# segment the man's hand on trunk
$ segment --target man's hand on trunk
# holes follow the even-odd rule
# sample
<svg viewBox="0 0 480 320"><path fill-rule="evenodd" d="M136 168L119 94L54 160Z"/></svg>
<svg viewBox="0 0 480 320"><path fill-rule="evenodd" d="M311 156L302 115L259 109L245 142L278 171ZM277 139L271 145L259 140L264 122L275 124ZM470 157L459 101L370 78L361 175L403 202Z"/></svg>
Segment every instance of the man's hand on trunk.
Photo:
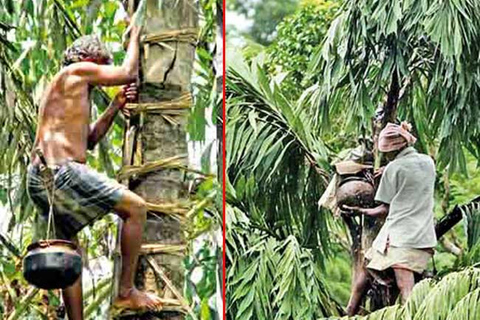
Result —
<svg viewBox="0 0 480 320"><path fill-rule="evenodd" d="M130 84L125 86L124 85L121 91L116 95L115 100L117 106L126 118L130 118L130 112L125 107L125 105L129 102L133 102L137 101L138 93L138 88L135 82Z"/></svg>

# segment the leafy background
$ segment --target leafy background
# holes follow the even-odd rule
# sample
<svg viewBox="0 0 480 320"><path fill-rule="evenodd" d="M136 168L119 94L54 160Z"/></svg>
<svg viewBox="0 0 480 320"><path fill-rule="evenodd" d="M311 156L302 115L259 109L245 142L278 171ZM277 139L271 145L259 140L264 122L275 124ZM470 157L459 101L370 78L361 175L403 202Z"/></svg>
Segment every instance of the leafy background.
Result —
<svg viewBox="0 0 480 320"><path fill-rule="evenodd" d="M438 165L435 189L435 215L438 220L459 204L464 220L439 240L433 264L428 269L433 277L417 286L412 297L405 306L396 305L370 314L368 302L364 312L367 319L473 319L480 317L473 301L478 298L478 203L470 201L479 195L478 150L478 101L475 97L478 89L478 27L474 17L480 13L479 3L471 1L386 1L381 0L349 1L286 1L280 10L267 0L260 3L227 1L227 24L227 195L226 230L227 252L227 317L234 319L312 319L340 317L350 294L352 264L350 254L351 239L345 223L316 205L333 174L332 163L344 158L359 142L359 138L371 136L371 119L388 92L394 73L398 75L402 92L398 116L413 123L419 150L432 156ZM257 26L263 24L264 35L257 35Z"/></svg>
<svg viewBox="0 0 480 320"><path fill-rule="evenodd" d="M39 100L50 78L59 70L64 49L82 34L97 33L112 51L115 64L120 64L125 56L122 44L122 35L127 26L124 20L125 13L121 1L105 0L80 0L74 1L52 0L1 0L0 12L0 120L2 124L0 131L0 298L0 317L7 319L41 319L62 318L61 303L58 292L38 290L30 287L21 276L21 258L28 244L40 236L33 227L37 217L25 191L25 176L36 128L36 115ZM201 21L201 38L198 45L192 89L195 101L189 120L189 139L192 162L205 172L216 173L215 150L217 143L215 135L216 115L221 102L215 83L215 71L212 67L216 46L216 13L218 2L210 0L200 0L198 4ZM189 240L189 253L185 260L186 273L185 296L191 301L195 311L201 319L218 319L222 308L219 289L221 276L217 258L221 256L221 220L219 210L210 200L208 207L198 209L186 226ZM112 214L80 233L80 243L87 248L87 268L84 274L84 300L87 319L103 319L108 307L111 284L111 266L115 240L116 218ZM88 165L113 177L120 167L123 130L123 118L117 117L110 133L88 157ZM102 88L94 91L93 117L101 114L119 88ZM196 198L209 199L219 194L216 179L209 179L200 186Z"/></svg>

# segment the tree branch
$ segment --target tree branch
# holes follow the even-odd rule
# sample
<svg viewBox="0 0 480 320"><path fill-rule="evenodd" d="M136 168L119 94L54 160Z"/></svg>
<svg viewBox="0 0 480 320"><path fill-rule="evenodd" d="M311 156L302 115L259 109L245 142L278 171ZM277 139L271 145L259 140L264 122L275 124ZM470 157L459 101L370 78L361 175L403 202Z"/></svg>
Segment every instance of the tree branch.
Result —
<svg viewBox="0 0 480 320"><path fill-rule="evenodd" d="M458 223L462 218L462 212L461 208L465 206L467 206L475 202L479 202L480 200L480 196L474 199L468 203L461 206L456 205L449 214L441 218L441 220L436 224L435 229L437 239L441 238L441 237Z"/></svg>
<svg viewBox="0 0 480 320"><path fill-rule="evenodd" d="M396 118L397 105L399 100L400 92L400 88L399 84L398 73L395 68L392 75L392 81L387 95L387 99L383 107L382 128L384 128L388 122L394 122Z"/></svg>

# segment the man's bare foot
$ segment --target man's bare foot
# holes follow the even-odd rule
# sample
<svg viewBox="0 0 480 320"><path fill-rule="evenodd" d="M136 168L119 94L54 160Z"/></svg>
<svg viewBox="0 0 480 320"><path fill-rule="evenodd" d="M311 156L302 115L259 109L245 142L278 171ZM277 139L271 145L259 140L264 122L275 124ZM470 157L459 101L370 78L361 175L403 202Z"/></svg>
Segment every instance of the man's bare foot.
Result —
<svg viewBox="0 0 480 320"><path fill-rule="evenodd" d="M140 310L145 309L152 310L161 309L162 305L162 300L157 296L153 294L140 291L135 288L131 288L125 292L120 294L116 299L114 303L114 307L118 308L136 310Z"/></svg>

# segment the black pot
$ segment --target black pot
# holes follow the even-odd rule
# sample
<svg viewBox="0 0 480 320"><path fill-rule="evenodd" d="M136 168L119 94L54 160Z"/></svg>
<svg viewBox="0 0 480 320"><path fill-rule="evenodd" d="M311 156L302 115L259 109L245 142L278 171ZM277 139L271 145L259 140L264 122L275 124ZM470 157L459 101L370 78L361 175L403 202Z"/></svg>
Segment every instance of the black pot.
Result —
<svg viewBox="0 0 480 320"><path fill-rule="evenodd" d="M80 276L82 269L82 262L81 255L76 251L77 247L73 242L62 240L43 240L29 245L27 249L28 253L23 260L23 275L28 282L37 287L43 289L63 289L72 285Z"/></svg>

